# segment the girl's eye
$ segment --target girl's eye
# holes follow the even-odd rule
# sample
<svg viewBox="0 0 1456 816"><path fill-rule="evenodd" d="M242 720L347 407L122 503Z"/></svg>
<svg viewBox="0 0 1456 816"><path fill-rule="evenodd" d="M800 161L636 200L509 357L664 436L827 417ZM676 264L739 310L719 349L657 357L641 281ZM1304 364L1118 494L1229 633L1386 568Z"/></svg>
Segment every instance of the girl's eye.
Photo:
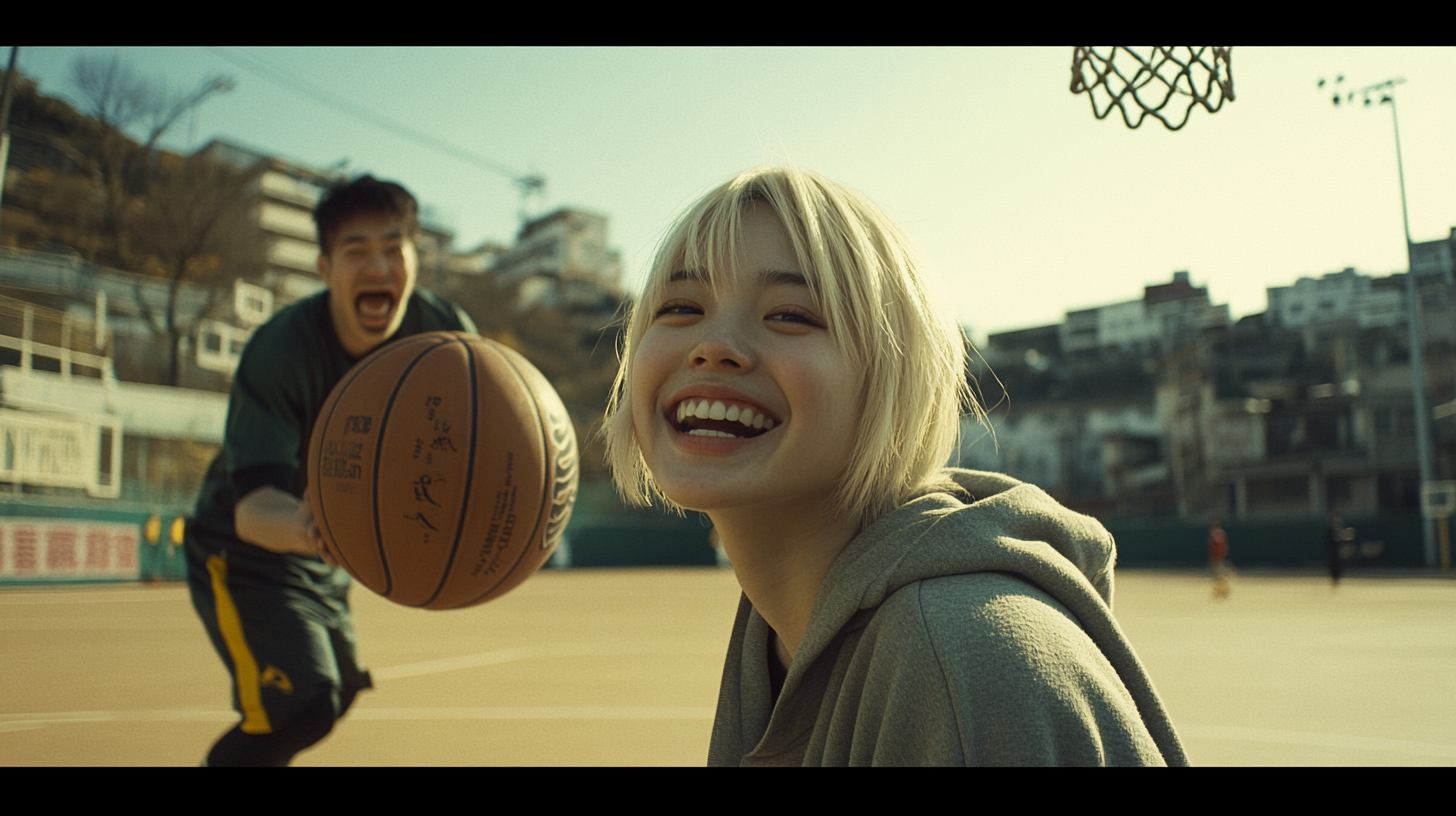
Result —
<svg viewBox="0 0 1456 816"><path fill-rule="evenodd" d="M662 317L668 315L694 315L701 314L701 309L694 304L682 301L669 301L661 306L655 313L654 317Z"/></svg>
<svg viewBox="0 0 1456 816"><path fill-rule="evenodd" d="M769 315L767 319L780 322L795 323L822 328L823 324L821 320L806 310L795 308L787 308Z"/></svg>

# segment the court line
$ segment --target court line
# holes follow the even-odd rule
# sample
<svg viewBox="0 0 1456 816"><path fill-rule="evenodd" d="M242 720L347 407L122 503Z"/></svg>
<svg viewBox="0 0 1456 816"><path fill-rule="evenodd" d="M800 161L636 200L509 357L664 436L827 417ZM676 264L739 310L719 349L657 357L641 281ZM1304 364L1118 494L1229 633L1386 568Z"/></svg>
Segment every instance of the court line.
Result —
<svg viewBox="0 0 1456 816"><path fill-rule="evenodd" d="M1230 726L1196 725L1183 724L1176 727L1180 734L1190 738L1311 746L1341 749L1399 753L1451 759L1456 759L1456 746L1413 741L1310 732Z"/></svg>
<svg viewBox="0 0 1456 816"><path fill-rule="evenodd" d="M638 656L660 654L683 655L685 651L656 643L644 644L647 648L632 648L631 644L568 643L564 644L549 644L529 649L513 648L371 669L372 676L379 680L389 680L433 674L544 657L606 657L631 655ZM717 654L717 650L702 653Z"/></svg>
<svg viewBox="0 0 1456 816"><path fill-rule="evenodd" d="M13 618L0 617L0 632L59 631L93 632L112 631L136 632L151 631L179 632L183 631L198 632L197 621L183 618L175 620L128 617L114 617L101 620L51 617L40 618L17 617Z"/></svg>
<svg viewBox="0 0 1456 816"><path fill-rule="evenodd" d="M136 588L131 586L113 591L29 591L44 588L27 586L22 588L7 588L0 592L0 606L128 602L153 601L175 601L188 598L189 594L186 588L165 587L157 588L148 587L138 591L130 591Z"/></svg>
<svg viewBox="0 0 1456 816"><path fill-rule="evenodd" d="M671 706L517 706L511 707L396 708L361 708L348 714L350 718L373 720L466 720L553 719L674 720L712 720L715 714L714 707Z"/></svg>
<svg viewBox="0 0 1456 816"><path fill-rule="evenodd" d="M372 708L357 705L348 713L348 719L390 721L469 720L712 720L715 708L708 706L549 706L396 708ZM85 711L0 714L0 732L30 730L53 725L141 722L235 722L239 716L231 710L145 710L141 711Z"/></svg>
<svg viewBox="0 0 1456 816"><path fill-rule="evenodd" d="M113 722L224 722L238 721L238 714L230 710L144 710L140 711L83 711L12 714L0 714L0 732L28 730L51 725L108 723Z"/></svg>
<svg viewBox="0 0 1456 816"><path fill-rule="evenodd" d="M713 720L715 710L709 706L560 706L371 708L366 705L355 707L348 715L350 719L381 721L487 720ZM1188 738L1255 742L1395 753L1444 758L1456 758L1456 746L1411 741L1310 732L1228 726L1183 725L1178 730ZM151 710L147 711L85 711L0 714L0 733L27 730L54 725L126 722L235 722L238 714L229 710Z"/></svg>
<svg viewBox="0 0 1456 816"><path fill-rule="evenodd" d="M425 661L375 669L371 669L371 675L378 680L390 680L524 660L530 657L526 650L517 648L500 650L448 658Z"/></svg>

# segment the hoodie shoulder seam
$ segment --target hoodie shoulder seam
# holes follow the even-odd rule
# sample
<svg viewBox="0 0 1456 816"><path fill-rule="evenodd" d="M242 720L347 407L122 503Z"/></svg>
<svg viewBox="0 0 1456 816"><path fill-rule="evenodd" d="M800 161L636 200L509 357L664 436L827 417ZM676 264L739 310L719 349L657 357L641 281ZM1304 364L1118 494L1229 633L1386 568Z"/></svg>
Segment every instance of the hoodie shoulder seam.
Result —
<svg viewBox="0 0 1456 816"><path fill-rule="evenodd" d="M915 608L919 627L939 671L940 682L939 689L946 702L947 708L951 711L957 739L962 755L962 761L970 755L967 736L964 729L966 719L961 708L962 701L953 692L953 682L949 674L946 657L937 643L929 623L925 606L924 579L913 582L915 594Z"/></svg>

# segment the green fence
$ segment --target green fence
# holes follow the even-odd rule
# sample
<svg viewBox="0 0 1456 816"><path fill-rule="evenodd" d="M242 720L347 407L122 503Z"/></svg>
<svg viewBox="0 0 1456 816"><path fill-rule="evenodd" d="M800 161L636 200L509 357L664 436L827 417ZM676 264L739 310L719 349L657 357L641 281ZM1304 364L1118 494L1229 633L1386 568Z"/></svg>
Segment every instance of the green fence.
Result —
<svg viewBox="0 0 1456 816"><path fill-rule="evenodd" d="M571 567L652 566L708 566L716 564L716 555L709 542L710 527L702 514L690 513L683 516L651 508L630 508L623 506L611 485L602 483L582 483L565 536L567 545L565 557Z"/></svg>
<svg viewBox="0 0 1456 816"><path fill-rule="evenodd" d="M709 527L701 514L691 513L684 517L656 510L623 507L609 484L583 483L567 534L571 567L670 565L690 566L715 564L715 554L708 541ZM1230 521L1224 525L1230 547L1229 559L1239 567L1321 568L1326 564L1324 521L1319 519L1266 521ZM1208 531L1205 524L1171 519L1150 520L1113 520L1104 522L1116 539L1120 567L1205 567L1208 560ZM1355 529L1354 541L1350 542L1347 564L1353 567L1423 568L1422 518L1408 515L1345 519L1345 525Z"/></svg>
<svg viewBox="0 0 1456 816"><path fill-rule="evenodd" d="M0 585L185 579L186 567L181 546L182 519L176 515L21 503L0 503ZM574 567L709 566L717 563L706 519L696 512L681 516L657 510L623 507L608 484L583 484L557 565ZM1230 522L1226 525L1231 561L1239 567L1310 568L1325 565L1324 524L1319 520ZM1105 523L1117 541L1119 567L1198 567L1208 564L1208 532L1205 525L1174 520L1116 520ZM1416 516L1351 518L1344 523L1355 530L1346 561L1352 567L1423 568L1421 519Z"/></svg>
<svg viewBox="0 0 1456 816"><path fill-rule="evenodd" d="M0 504L0 585L109 582L147 580L184 580L187 573L181 545L183 526L181 517L140 511L8 502Z"/></svg>
<svg viewBox="0 0 1456 816"><path fill-rule="evenodd" d="M1324 521L1306 520L1229 522L1223 525L1229 541L1229 561L1240 567L1258 566L1286 568L1322 567L1326 562ZM1143 521L1106 521L1117 543L1119 567L1180 567L1206 565L1208 561L1208 526L1174 520ZM1356 532L1346 557L1348 566L1417 568L1424 567L1422 520L1418 515L1346 519L1344 524Z"/></svg>
<svg viewBox="0 0 1456 816"><path fill-rule="evenodd" d="M708 529L695 516L672 523L654 520L649 524L627 520L585 520L568 528L571 567L625 566L682 566L713 565L716 557L708 541ZM1232 523L1224 525L1230 547L1229 560L1238 567L1321 568L1326 564L1325 524L1317 519ZM1202 567L1208 563L1208 531L1206 525L1176 521L1123 521L1106 523L1117 543L1119 567ZM1355 538L1347 548L1347 567L1422 568L1424 563L1420 517L1406 516L1347 520L1346 525L1355 529Z"/></svg>

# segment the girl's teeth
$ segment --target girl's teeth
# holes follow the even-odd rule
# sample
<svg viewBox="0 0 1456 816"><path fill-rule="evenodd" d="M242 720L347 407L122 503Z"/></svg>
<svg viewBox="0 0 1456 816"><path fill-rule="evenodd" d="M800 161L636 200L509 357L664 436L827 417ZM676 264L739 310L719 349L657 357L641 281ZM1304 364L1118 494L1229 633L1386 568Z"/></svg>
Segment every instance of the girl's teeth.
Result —
<svg viewBox="0 0 1456 816"><path fill-rule="evenodd" d="M735 421L741 423L746 427L757 429L771 430L775 425L774 420L762 414L756 414L752 409L735 405L726 405L722 401L696 400L688 399L679 403L676 412L677 420L681 422L689 418Z"/></svg>

